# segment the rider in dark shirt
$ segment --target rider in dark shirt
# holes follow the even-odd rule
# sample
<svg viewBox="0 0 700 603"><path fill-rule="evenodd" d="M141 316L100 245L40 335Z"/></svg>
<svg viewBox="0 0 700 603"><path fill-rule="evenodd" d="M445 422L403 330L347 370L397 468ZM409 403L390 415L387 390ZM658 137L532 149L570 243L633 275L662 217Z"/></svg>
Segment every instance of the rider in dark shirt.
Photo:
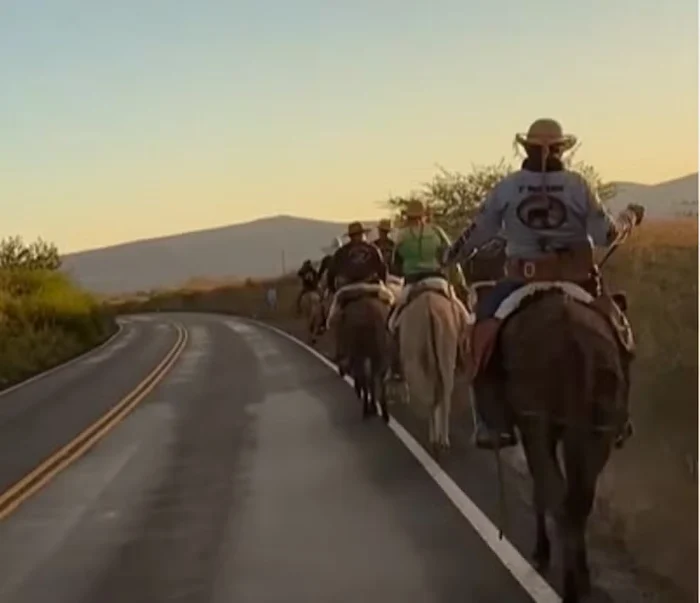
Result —
<svg viewBox="0 0 700 603"><path fill-rule="evenodd" d="M350 223L348 230L349 242L335 252L328 273L329 288L334 291L347 284L364 282L371 283L386 282L387 274L387 267L381 253L377 247L366 240L367 229L359 222Z"/></svg>
<svg viewBox="0 0 700 603"><path fill-rule="evenodd" d="M320 283L324 275L327 275L330 266L332 262L333 257L336 251L342 246L342 242L339 236L333 240L333 241L330 247L324 249L326 254L322 259L319 267L318 274L318 279Z"/></svg>
<svg viewBox="0 0 700 603"><path fill-rule="evenodd" d="M391 221L387 219L382 219L377 226L378 236L372 243L379 249L390 272L394 273L392 266L395 247L395 243L389 236L392 228Z"/></svg>
<svg viewBox="0 0 700 603"><path fill-rule="evenodd" d="M296 311L298 315L301 311L300 306L301 299L305 293L316 290L319 280L318 275L311 262L308 258L302 265L297 274L301 281L302 286L296 300Z"/></svg>
<svg viewBox="0 0 700 603"><path fill-rule="evenodd" d="M331 310L329 320L336 337L336 347L335 360L342 376L346 370L346 357L344 345L337 325L343 310L343 303L340 298L343 286L364 283L385 283L388 275L387 267L379 250L376 246L366 240L367 229L359 222L352 222L348 228L349 242L336 251L328 269L328 285L330 290L336 292L332 307L337 307L335 311Z"/></svg>

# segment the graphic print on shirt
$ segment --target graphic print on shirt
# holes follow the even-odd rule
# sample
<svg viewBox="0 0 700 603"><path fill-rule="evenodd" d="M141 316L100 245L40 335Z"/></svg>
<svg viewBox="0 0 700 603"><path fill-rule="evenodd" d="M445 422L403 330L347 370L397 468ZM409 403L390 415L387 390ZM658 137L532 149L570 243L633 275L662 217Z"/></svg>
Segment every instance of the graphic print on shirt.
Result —
<svg viewBox="0 0 700 603"><path fill-rule="evenodd" d="M553 193L563 192L563 186L548 186L544 194L541 187L530 187L520 187L520 192L527 192L527 196L519 203L516 212L519 219L526 227L536 230L557 230L567 221L568 215L567 209L563 201Z"/></svg>

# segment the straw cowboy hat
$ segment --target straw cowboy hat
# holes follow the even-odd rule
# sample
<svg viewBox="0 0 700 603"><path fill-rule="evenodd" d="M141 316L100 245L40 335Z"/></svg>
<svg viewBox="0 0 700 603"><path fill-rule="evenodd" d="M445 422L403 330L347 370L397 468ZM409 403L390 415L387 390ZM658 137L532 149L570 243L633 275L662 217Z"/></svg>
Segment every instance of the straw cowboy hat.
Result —
<svg viewBox="0 0 700 603"><path fill-rule="evenodd" d="M562 152L570 150L576 145L577 141L576 136L569 134L565 134L561 125L558 121L550 118L541 118L534 121L530 126L526 134L520 133L516 134L515 141L522 146L538 146L548 148L555 146L559 147Z"/></svg>
<svg viewBox="0 0 700 603"><path fill-rule="evenodd" d="M426 216L426 208L423 202L416 199L412 199L407 203L403 213L408 218L420 218Z"/></svg>
<svg viewBox="0 0 700 603"><path fill-rule="evenodd" d="M347 236L352 236L369 233L371 229L366 228L361 222L357 221L349 224L347 231Z"/></svg>
<svg viewBox="0 0 700 603"><path fill-rule="evenodd" d="M380 220L377 226L377 230L380 232L390 232L392 229L392 225L391 220L387 219L384 219Z"/></svg>

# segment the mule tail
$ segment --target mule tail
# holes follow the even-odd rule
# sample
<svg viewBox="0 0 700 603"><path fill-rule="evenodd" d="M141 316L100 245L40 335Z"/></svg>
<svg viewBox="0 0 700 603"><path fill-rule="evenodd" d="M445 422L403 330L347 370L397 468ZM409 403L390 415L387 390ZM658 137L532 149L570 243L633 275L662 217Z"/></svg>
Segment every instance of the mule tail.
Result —
<svg viewBox="0 0 700 603"><path fill-rule="evenodd" d="M551 465L543 472L547 482L545 489L550 495L547 507L555 514L560 514L565 508L568 491L572 481L579 477L571 474L573 468L577 473L584 461L581 456L586 448L586 440L590 437L591 421L595 401L594 382L596 369L595 360L595 351L588 348L585 343L585 334L580 333L570 315L564 310L562 318L561 347L556 368L557 373L561 376L559 382L567 384L562 401L565 405L563 416L549 418L547 429L553 439L555 430L561 429L561 443L567 467L562 467L556 452L547 459Z"/></svg>
<svg viewBox="0 0 700 603"><path fill-rule="evenodd" d="M429 338L432 358L434 362L434 373L435 377L433 394L434 398L433 402L435 404L442 399L445 385L442 373L442 368L443 364L438 343L438 329L435 314L430 308L430 306L426 306L428 311L428 320Z"/></svg>

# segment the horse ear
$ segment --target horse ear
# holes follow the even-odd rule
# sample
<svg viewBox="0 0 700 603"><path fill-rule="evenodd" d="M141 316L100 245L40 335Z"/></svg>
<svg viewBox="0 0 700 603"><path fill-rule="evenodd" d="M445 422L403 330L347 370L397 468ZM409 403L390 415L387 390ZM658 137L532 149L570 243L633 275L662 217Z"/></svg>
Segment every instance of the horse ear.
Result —
<svg viewBox="0 0 700 603"><path fill-rule="evenodd" d="M615 303L624 314L627 310L627 299L626 292L617 292L612 294L612 298Z"/></svg>

